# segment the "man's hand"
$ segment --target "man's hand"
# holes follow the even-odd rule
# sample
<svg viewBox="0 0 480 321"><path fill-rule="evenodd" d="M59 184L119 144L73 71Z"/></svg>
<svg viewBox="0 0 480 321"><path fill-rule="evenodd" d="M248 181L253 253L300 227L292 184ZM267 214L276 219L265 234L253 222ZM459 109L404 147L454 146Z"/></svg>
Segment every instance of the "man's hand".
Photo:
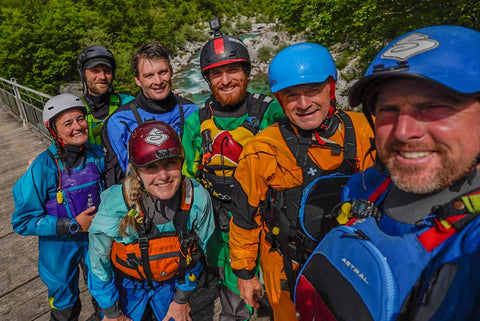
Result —
<svg viewBox="0 0 480 321"><path fill-rule="evenodd" d="M170 321L171 318L175 321L192 321L192 319L190 315L191 309L189 305L189 303L183 304L179 304L172 301L165 317L162 321Z"/></svg>
<svg viewBox="0 0 480 321"><path fill-rule="evenodd" d="M96 214L90 214L93 213L96 209L95 205L85 210L75 217L76 220L80 227L80 231L83 232L88 232L88 230L90 226L95 215Z"/></svg>
<svg viewBox="0 0 480 321"><path fill-rule="evenodd" d="M245 302L247 304L255 308L259 308L260 306L259 302L259 298L262 298L264 294L262 290L261 285L257 277L253 277L252 279L246 280L237 278L237 283L238 287L241 297Z"/></svg>

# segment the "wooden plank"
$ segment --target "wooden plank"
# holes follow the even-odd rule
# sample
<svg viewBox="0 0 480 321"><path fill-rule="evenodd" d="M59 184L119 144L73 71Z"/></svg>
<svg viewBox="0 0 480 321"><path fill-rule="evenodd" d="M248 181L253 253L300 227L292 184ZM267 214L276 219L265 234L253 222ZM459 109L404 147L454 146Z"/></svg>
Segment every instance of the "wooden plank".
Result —
<svg viewBox="0 0 480 321"><path fill-rule="evenodd" d="M2 247L2 260L0 260L0 298L4 296L7 293L25 284L36 277L38 274L37 264L38 260L38 238L34 236L27 236L23 237L15 233L13 233L1 239Z"/></svg>

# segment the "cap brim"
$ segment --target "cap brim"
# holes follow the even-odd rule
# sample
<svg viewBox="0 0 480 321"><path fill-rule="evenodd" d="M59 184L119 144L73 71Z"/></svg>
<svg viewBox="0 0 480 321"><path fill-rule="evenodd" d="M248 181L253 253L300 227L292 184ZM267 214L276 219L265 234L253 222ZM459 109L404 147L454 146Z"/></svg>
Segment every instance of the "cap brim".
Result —
<svg viewBox="0 0 480 321"><path fill-rule="evenodd" d="M99 65L104 65L111 69L112 69L112 66L110 61L106 59L98 58L97 58L86 62L84 66L85 69L91 69Z"/></svg>
<svg viewBox="0 0 480 321"><path fill-rule="evenodd" d="M374 84L382 79L382 82L388 79L397 78L409 78L428 79L417 74L405 72L387 72L383 73L377 73L366 77L358 81L354 84L350 90L348 98L349 106L354 107L358 106L364 102L365 102L366 92L365 92L367 88L371 89L375 88ZM434 81L430 79L432 82Z"/></svg>

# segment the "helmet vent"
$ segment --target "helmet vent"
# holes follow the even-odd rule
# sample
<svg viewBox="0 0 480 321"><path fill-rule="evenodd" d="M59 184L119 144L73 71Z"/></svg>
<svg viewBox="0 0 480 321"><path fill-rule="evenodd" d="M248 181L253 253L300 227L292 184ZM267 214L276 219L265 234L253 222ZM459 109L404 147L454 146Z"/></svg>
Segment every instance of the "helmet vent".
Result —
<svg viewBox="0 0 480 321"><path fill-rule="evenodd" d="M386 67L384 67L384 64L375 65L373 68L373 73L389 71L397 70L404 70L409 68L409 65L407 61L398 61L396 66Z"/></svg>

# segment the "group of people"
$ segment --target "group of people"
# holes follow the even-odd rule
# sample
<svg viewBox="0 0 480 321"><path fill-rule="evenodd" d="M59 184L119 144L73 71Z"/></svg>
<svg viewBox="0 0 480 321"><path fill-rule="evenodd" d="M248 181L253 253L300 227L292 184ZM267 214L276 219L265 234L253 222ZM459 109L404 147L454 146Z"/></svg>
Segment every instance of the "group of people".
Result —
<svg viewBox="0 0 480 321"><path fill-rule="evenodd" d="M336 108L337 67L328 49L316 43L298 43L281 50L270 63L268 74L271 93L276 97L248 92L251 61L247 47L240 39L222 33L220 24L211 24L213 38L203 46L200 56L201 72L212 93L201 108L172 92L173 71L168 53L160 42L152 41L137 50L131 63L139 93L134 97L115 93L112 84L117 66L113 55L105 46L88 46L78 57L77 68L83 84L83 98L63 93L52 98L44 105L43 120L52 137L53 145L35 158L13 189L15 208L11 223L18 234L39 236L39 275L47 286L52 320L78 320L81 308L78 285L82 269L99 314L91 317L106 320L192 320L189 299L212 272L219 277L220 321L248 320L261 303L268 302L274 320L464 320L480 319L480 278L475 268L480 259L479 219L480 207L480 179L477 174L480 149L480 126L475 116L480 113L480 32L457 26L430 26L403 35L386 46L372 62L365 75L350 89L350 106L361 106L364 114ZM314 244L298 218L304 190L324 177L335 177L339 173L351 177L346 184L335 186L336 192L331 198L341 204L318 220L343 216L352 233L333 239L338 227L334 224L324 238L347 245L359 238L371 240L390 267L393 277L393 287L399 301L388 308L388 318L376 316L371 307L383 305L381 293L361 310L362 291L344 286L351 271L360 277L357 262L346 261L349 245L337 249L348 272L333 267L333 259L311 260L317 248L330 246L319 239ZM302 311L293 298L311 297L304 287L296 287L298 273L311 274L311 287L318 295ZM412 262L418 265L418 273L409 273ZM426 248L419 253L404 248ZM411 274L409 282L404 282L403 274ZM360 295L359 301L345 299Z"/></svg>

